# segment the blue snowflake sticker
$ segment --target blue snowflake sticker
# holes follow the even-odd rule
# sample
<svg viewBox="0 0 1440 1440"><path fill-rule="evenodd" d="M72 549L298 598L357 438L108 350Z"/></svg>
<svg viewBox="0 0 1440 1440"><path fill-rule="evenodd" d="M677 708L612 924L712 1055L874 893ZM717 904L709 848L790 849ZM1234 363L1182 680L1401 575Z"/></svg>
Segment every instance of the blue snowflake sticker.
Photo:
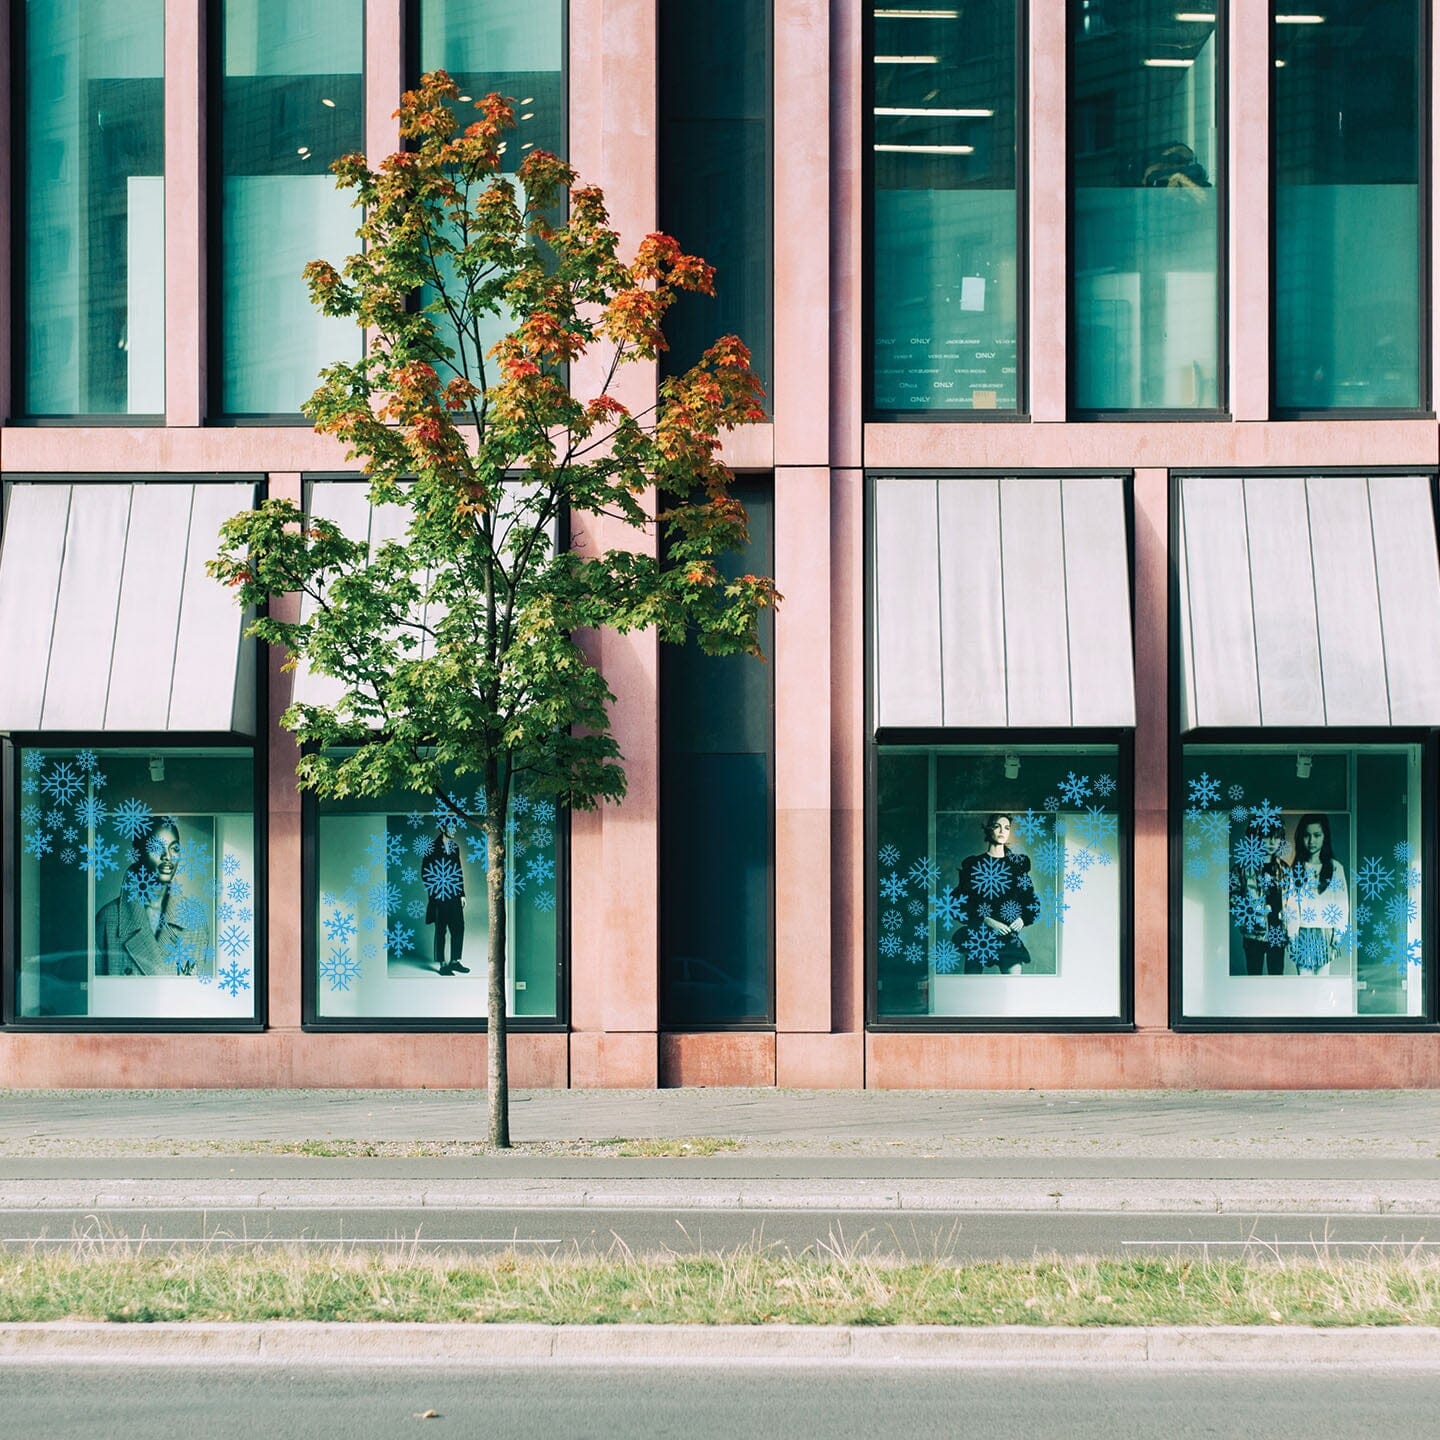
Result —
<svg viewBox="0 0 1440 1440"><path fill-rule="evenodd" d="M221 969L217 978L219 987L233 998L243 991L250 990L250 971L248 967L242 967L233 961L230 965Z"/></svg>

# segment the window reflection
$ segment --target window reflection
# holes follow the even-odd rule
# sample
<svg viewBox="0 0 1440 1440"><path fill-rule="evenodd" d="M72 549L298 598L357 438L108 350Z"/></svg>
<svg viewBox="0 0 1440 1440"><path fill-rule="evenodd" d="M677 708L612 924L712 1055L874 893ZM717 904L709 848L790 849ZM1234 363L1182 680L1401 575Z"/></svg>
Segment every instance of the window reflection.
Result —
<svg viewBox="0 0 1440 1440"><path fill-rule="evenodd" d="M1216 408L1221 401L1218 379L1218 287L1217 5L1187 11L1153 0L1070 0L1070 161L1074 266L1072 284L1074 405L1080 410Z"/></svg>
<svg viewBox="0 0 1440 1440"><path fill-rule="evenodd" d="M1272 27L1274 66L1272 70L1275 402L1282 410L1420 406L1420 156L1421 8L1418 0L1329 0L1319 23L1285 23L1294 7L1280 6Z"/></svg>
<svg viewBox="0 0 1440 1440"><path fill-rule="evenodd" d="M24 174L23 306L25 315L23 389L25 411L32 415L157 414L164 412L164 8L162 0L88 0L84 6L52 0L30 0L23 8L23 56L25 145L15 152Z"/></svg>
<svg viewBox="0 0 1440 1440"><path fill-rule="evenodd" d="M1013 410L1017 408L1017 113L1015 0L971 0L963 6L873 7L872 93L873 97L873 396L878 410Z"/></svg>
<svg viewBox="0 0 1440 1440"><path fill-rule="evenodd" d="M329 166L338 156L363 149L363 0L225 0L223 11L220 153L222 191L220 288L222 320L221 409L228 415L295 413L315 389L322 366L359 354L360 332L352 321L322 317L311 305L301 271L310 260L323 257L337 264L359 247L354 233L358 217L347 195L337 191Z"/></svg>

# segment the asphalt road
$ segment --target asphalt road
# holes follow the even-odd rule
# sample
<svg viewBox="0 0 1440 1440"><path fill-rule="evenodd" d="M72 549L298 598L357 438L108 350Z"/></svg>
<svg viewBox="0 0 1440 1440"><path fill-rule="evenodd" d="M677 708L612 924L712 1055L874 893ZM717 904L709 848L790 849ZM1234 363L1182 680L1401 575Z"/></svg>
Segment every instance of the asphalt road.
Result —
<svg viewBox="0 0 1440 1440"><path fill-rule="evenodd" d="M1188 1215L1125 1212L907 1213L845 1212L806 1209L769 1211L542 1209L495 1210L426 1208L422 1211L377 1209L125 1210L0 1210L0 1244L7 1246L108 1247L184 1243L223 1246L278 1244L394 1251L488 1253L510 1248L532 1253L605 1252L622 1245L632 1251L690 1253L756 1247L781 1253L836 1249L950 1260L1028 1259L1038 1253L1084 1254L1305 1255L1325 1250L1343 1256L1440 1250L1440 1215Z"/></svg>
<svg viewBox="0 0 1440 1440"><path fill-rule="evenodd" d="M117 1436L144 1436L148 1440L198 1440L265 1435L323 1440L391 1440L398 1435L506 1436L506 1440L673 1436L696 1440L788 1434L821 1437L982 1437L986 1440L1064 1435L1069 1440L1197 1440L1201 1437L1263 1435L1266 1440L1398 1440L1435 1434L1440 1374L1378 1368L1220 1368L1152 1374L1119 1367L978 1369L974 1368L636 1365L609 1367L344 1368L339 1356L335 1369L37 1365L0 1367L0 1411L7 1440L113 1440Z"/></svg>

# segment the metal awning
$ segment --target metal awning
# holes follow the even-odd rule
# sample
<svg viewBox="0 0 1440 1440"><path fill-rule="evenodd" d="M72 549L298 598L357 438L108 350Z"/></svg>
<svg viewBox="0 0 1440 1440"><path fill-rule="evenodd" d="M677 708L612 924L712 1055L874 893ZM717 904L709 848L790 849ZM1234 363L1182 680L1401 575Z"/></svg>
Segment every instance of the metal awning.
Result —
<svg viewBox="0 0 1440 1440"><path fill-rule="evenodd" d="M1113 478L884 477L875 481L873 514L874 720L876 727L1133 727L1135 716L1129 568L1123 481Z"/></svg>
<svg viewBox="0 0 1440 1440"><path fill-rule="evenodd" d="M1254 478L1186 477L1179 486L1179 606L1182 728L1440 725L1440 575L1430 480L1424 476L1269 477Z"/></svg>
<svg viewBox="0 0 1440 1440"><path fill-rule="evenodd" d="M205 563L217 554L220 523L255 503L254 483L21 483L9 486L0 546L0 731L58 731L255 732L254 644L242 639L246 618L228 591L205 573Z"/></svg>

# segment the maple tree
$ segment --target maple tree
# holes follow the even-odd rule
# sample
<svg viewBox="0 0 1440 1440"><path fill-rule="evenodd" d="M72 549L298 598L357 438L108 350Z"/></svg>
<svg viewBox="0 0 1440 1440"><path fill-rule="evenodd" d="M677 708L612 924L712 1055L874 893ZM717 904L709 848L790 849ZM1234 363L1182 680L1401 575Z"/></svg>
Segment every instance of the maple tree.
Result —
<svg viewBox="0 0 1440 1440"><path fill-rule="evenodd" d="M305 267L312 300L326 315L353 319L369 336L361 358L328 366L303 410L318 431L338 437L368 479L370 504L405 507L404 535L373 548L280 498L226 521L211 572L261 613L250 632L344 687L334 704L294 703L281 720L304 744L297 783L325 797L374 796L401 788L428 794L487 840L489 1140L510 1145L506 1051L506 824L517 782L574 810L623 799L626 773L608 716L614 695L575 637L606 626L621 632L653 628L663 641L699 644L708 654L760 653L758 615L780 599L770 577L723 574L721 557L747 542L746 517L719 454L721 431L763 418L761 386L738 337L719 338L689 371L660 381L652 405L636 413L612 393L620 368L661 354L665 314L679 291L713 293L713 269L663 234L647 234L625 262L598 186L582 185L564 160L536 149L512 177L502 171L512 106L494 93L476 103L477 119L463 124L454 107L459 88L439 70L404 95L398 117L405 148L371 168L362 154L342 156L331 168L362 211L360 250L339 267L317 260ZM606 549L557 545L561 525L588 535L604 519L659 543ZM310 598L298 621L265 610L270 600L298 592ZM595 394L572 394L569 376L600 374ZM472 802L454 794L461 776L480 777Z"/></svg>

